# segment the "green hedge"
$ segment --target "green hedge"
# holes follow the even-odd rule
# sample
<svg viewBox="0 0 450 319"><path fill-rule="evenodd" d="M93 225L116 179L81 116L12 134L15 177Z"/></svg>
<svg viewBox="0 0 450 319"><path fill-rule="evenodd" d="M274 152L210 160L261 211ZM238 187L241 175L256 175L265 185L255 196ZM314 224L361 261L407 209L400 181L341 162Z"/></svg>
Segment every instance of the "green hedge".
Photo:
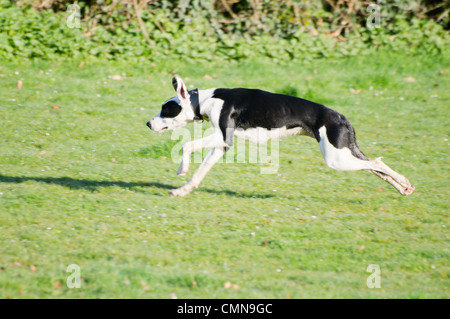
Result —
<svg viewBox="0 0 450 319"><path fill-rule="evenodd" d="M367 28L365 22L370 12L365 11L370 2L352 1L269 1L261 0L241 1L237 0L219 1L155 1L148 4L135 7L132 1L97 1L95 5L90 5L90 1L81 1L77 3L81 9L81 28L69 28L66 23L70 13L66 11L66 1L47 1L48 8L40 6L41 1L22 1L20 6L9 1L0 0L0 57L10 59L17 57L29 58L80 57L92 56L110 59L145 59L155 61L174 56L187 60L213 60L217 59L238 60L249 58L269 58L274 61L302 60L359 55L383 48L394 51L403 51L413 54L420 52L431 54L440 54L448 48L449 36L445 29L448 23L441 15L427 16L430 11L422 2L416 1L419 5L412 8L407 0L393 1L388 5L381 4L381 24L379 28ZM136 15L136 8L140 14L144 28L150 37L146 40ZM447 3L437 8L446 9Z"/></svg>

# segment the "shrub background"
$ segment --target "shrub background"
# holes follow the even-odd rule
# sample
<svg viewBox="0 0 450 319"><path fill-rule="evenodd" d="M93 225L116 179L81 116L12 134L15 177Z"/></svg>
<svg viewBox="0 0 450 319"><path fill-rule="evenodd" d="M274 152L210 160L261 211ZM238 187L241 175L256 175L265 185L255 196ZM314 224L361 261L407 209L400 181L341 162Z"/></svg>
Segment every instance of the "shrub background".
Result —
<svg viewBox="0 0 450 319"><path fill-rule="evenodd" d="M404 51L412 53L442 54L448 47L448 38L450 2L444 1L414 1L406 0L384 1L356 1L352 0L302 1L234 0L124 1L68 1L36 0L14 1L0 0L0 57L10 59L17 57L31 58L82 57L90 56L111 59L144 59L156 62L169 56L176 56L185 59L213 60L217 59L240 60L248 58L267 58L274 62L361 55L383 48L393 51ZM366 28L366 20L372 12L366 10L371 3L380 5L381 11L381 28ZM81 28L69 28L66 22L71 13L66 10L70 4L77 4L80 8Z"/></svg>

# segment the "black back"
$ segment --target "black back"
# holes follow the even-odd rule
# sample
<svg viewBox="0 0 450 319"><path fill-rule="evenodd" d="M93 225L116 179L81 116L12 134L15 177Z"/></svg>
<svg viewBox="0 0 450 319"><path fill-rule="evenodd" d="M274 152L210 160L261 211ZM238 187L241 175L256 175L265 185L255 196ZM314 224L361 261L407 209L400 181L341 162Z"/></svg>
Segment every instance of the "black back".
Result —
<svg viewBox="0 0 450 319"><path fill-rule="evenodd" d="M272 93L256 89L251 89L237 88L235 89L216 89L213 97L224 100L224 104L220 121L221 126L246 129L257 127L262 127L268 129L280 128L286 126L287 129L300 127L312 133L316 136L316 132L322 125L326 124L328 116L336 116L336 112L320 104L299 98L280 94Z"/></svg>

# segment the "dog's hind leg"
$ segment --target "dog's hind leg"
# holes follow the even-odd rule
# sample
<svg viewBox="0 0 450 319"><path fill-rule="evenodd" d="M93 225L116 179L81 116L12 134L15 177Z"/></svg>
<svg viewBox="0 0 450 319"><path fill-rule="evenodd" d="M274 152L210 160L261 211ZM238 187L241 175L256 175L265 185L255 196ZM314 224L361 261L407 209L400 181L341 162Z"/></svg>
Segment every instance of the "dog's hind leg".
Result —
<svg viewBox="0 0 450 319"><path fill-rule="evenodd" d="M382 163L381 158L376 158L369 161L371 163L372 169L368 171L381 178L392 185L403 195L410 195L415 189L406 177L400 174L393 170L383 162Z"/></svg>
<svg viewBox="0 0 450 319"><path fill-rule="evenodd" d="M410 195L414 190L414 188L406 177L396 172L389 167L378 158L370 160L360 151L357 145L352 128L349 124L338 123L329 127L331 134L328 133L325 125L318 130L318 135L319 145L327 166L337 170L351 171L356 170L366 170L381 178L392 185L403 195ZM330 142L331 139L334 143Z"/></svg>
<svg viewBox="0 0 450 319"><path fill-rule="evenodd" d="M390 184L395 188L399 191L398 192L404 195L408 195L412 193L414 191L414 187L412 186L406 188L402 186L390 176L380 172L373 170L365 170L377 176Z"/></svg>
<svg viewBox="0 0 450 319"><path fill-rule="evenodd" d="M212 148L207 155L204 160L199 167L194 173L190 181L183 186L179 188L175 189L169 191L170 194L174 196L178 196L182 197L190 193L193 189L198 187L200 183L208 172L214 165L223 155L225 152L224 146L219 148Z"/></svg>

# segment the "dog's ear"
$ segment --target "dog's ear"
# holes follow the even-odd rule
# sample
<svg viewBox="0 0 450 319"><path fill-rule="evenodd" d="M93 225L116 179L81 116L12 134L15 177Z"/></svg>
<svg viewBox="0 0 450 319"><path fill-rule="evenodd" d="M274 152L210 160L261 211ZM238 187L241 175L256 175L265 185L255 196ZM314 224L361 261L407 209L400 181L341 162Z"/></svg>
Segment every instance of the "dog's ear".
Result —
<svg viewBox="0 0 450 319"><path fill-rule="evenodd" d="M187 90L186 86L182 79L177 75L175 75L172 80L172 83L175 90L180 101L189 99L189 94Z"/></svg>

